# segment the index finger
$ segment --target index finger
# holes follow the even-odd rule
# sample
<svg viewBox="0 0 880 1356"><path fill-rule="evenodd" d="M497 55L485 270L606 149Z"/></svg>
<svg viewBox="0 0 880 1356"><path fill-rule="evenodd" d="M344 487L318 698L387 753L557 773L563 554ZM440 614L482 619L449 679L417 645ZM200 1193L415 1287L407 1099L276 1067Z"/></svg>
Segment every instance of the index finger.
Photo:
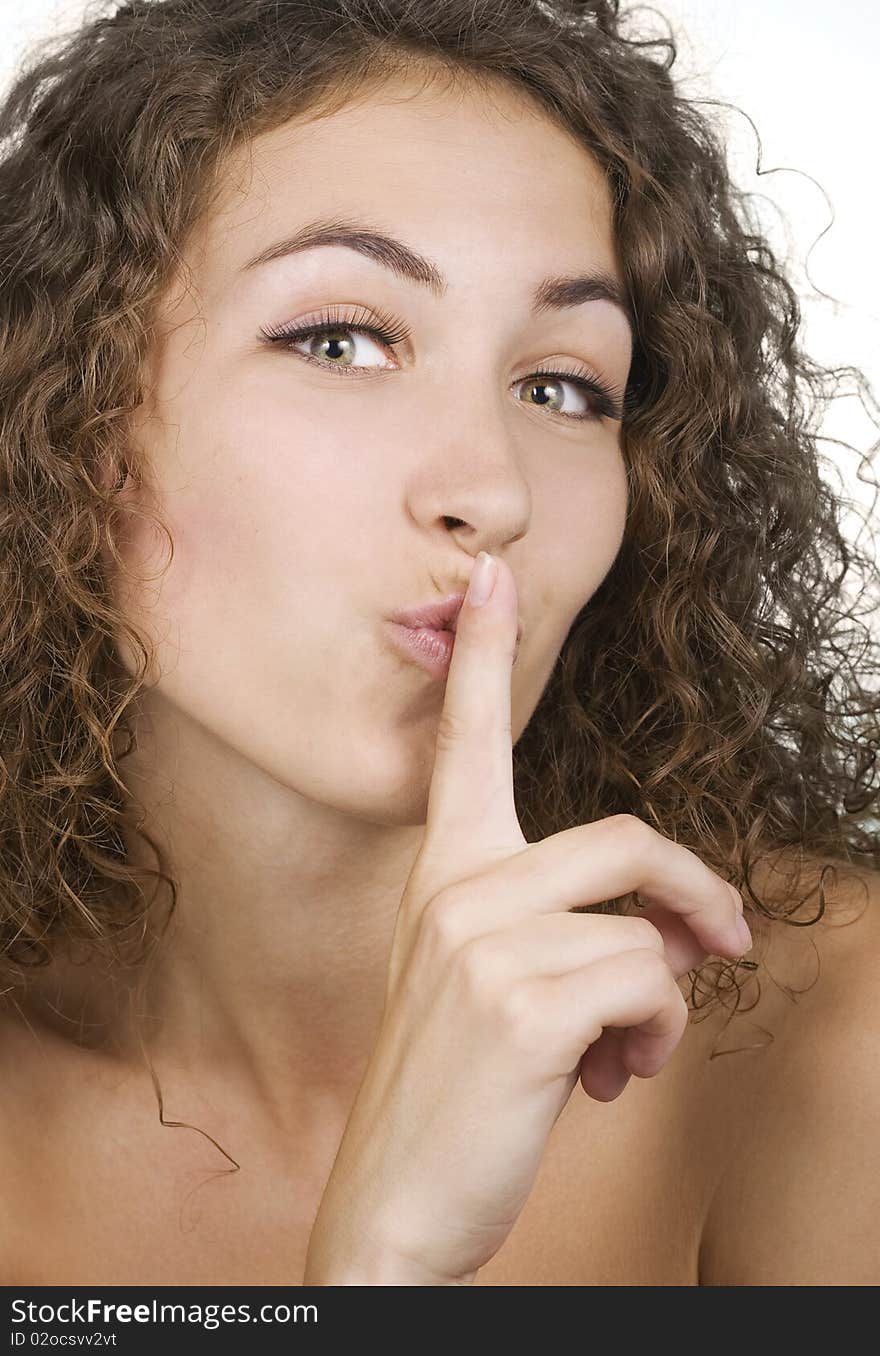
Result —
<svg viewBox="0 0 880 1356"><path fill-rule="evenodd" d="M481 551L476 559L459 616L436 739L435 759L428 801L426 829L420 855L447 869L449 883L522 848L526 841L516 816L513 783L511 703L512 666L517 644L518 600L513 573L504 561ZM493 591L482 605L475 605L474 592L484 568L495 575Z"/></svg>

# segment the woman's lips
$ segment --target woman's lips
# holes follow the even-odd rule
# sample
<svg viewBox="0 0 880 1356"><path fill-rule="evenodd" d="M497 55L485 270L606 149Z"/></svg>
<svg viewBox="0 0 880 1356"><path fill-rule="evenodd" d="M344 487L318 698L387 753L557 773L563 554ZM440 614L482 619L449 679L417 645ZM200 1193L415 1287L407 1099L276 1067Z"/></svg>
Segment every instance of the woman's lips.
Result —
<svg viewBox="0 0 880 1356"><path fill-rule="evenodd" d="M456 635L450 631L424 627L414 628L405 626L395 622L389 622L388 629L391 643L402 657L420 667L432 677L439 680L447 677Z"/></svg>
<svg viewBox="0 0 880 1356"><path fill-rule="evenodd" d="M420 667L434 679L443 679L447 677L456 636L452 631L425 627L408 627L395 622L388 622L388 633L392 644L399 655ZM520 638L518 634L513 660L515 665L519 652Z"/></svg>
<svg viewBox="0 0 880 1356"><path fill-rule="evenodd" d="M434 631L455 631L459 612L464 602L465 593L449 594L445 599L438 601L429 600L410 609L402 609L392 614L391 621L412 629L430 629Z"/></svg>

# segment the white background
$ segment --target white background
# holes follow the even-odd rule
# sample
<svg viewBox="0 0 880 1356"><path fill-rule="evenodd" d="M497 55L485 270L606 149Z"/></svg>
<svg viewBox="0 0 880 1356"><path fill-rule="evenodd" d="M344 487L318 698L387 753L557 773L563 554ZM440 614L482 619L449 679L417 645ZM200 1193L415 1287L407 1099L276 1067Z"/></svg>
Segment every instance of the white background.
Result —
<svg viewBox="0 0 880 1356"><path fill-rule="evenodd" d="M731 109L709 110L722 129L737 184L761 195L760 216L772 244L790 263L791 277L801 299L805 321L803 344L816 359L828 364L852 364L862 368L880 397L880 272L875 265L878 207L876 130L878 126L876 57L880 36L880 5L868 0L734 0L657 0L657 11L639 6L636 22L656 34L669 19L680 52L672 70L687 97L720 100L742 109L755 124L762 143L760 166L764 172L784 165L785 172L755 174L759 148L747 120ZM85 0L0 0L0 84L5 85L31 42L76 27L85 12ZM834 401L821 432L852 443L865 453L880 436L854 394ZM857 456L823 440L821 454L839 468L845 490L867 513L871 502L871 486L857 481ZM847 533L855 537L860 524L846 517ZM108 1L105 12L113 13L117 5Z"/></svg>

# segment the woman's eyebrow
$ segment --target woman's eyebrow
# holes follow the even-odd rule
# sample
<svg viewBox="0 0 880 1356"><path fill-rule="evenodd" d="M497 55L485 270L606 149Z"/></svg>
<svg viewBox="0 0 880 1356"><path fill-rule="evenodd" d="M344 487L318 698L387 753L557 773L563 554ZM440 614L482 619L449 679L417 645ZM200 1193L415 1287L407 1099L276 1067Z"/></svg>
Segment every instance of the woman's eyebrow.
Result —
<svg viewBox="0 0 880 1356"><path fill-rule="evenodd" d="M391 235L353 221L330 221L318 220L302 226L296 233L265 248L243 265L242 272L285 256L319 246L343 246L365 255L404 278L427 288L438 297L446 292L449 284L436 264ZM577 275L547 277L537 287L533 298L532 313L570 308L595 300L609 301L622 311L632 332L634 325L629 303L620 284L606 272L600 270Z"/></svg>

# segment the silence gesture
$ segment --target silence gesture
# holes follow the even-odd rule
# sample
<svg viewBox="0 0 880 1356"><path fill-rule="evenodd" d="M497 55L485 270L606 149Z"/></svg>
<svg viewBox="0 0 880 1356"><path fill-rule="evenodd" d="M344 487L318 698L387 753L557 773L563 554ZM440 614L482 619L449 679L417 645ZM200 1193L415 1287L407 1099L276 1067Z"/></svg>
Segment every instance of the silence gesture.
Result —
<svg viewBox="0 0 880 1356"><path fill-rule="evenodd" d="M469 1284L507 1238L532 1189L551 1130L578 1081L589 1096L607 1102L621 1094L631 1076L650 1078L671 1058L687 1025L687 1006L675 980L711 954L737 958L752 945L738 892L692 853L631 816L617 816L526 843L515 813L512 770L511 681L518 612L515 582L505 561L480 553L459 618L439 725L424 839L401 899L393 937L382 1025L337 1153L310 1238L304 1284ZM632 891L648 906L642 917L569 913L573 906L599 903ZM483 605L474 606L474 584L493 584Z"/></svg>

